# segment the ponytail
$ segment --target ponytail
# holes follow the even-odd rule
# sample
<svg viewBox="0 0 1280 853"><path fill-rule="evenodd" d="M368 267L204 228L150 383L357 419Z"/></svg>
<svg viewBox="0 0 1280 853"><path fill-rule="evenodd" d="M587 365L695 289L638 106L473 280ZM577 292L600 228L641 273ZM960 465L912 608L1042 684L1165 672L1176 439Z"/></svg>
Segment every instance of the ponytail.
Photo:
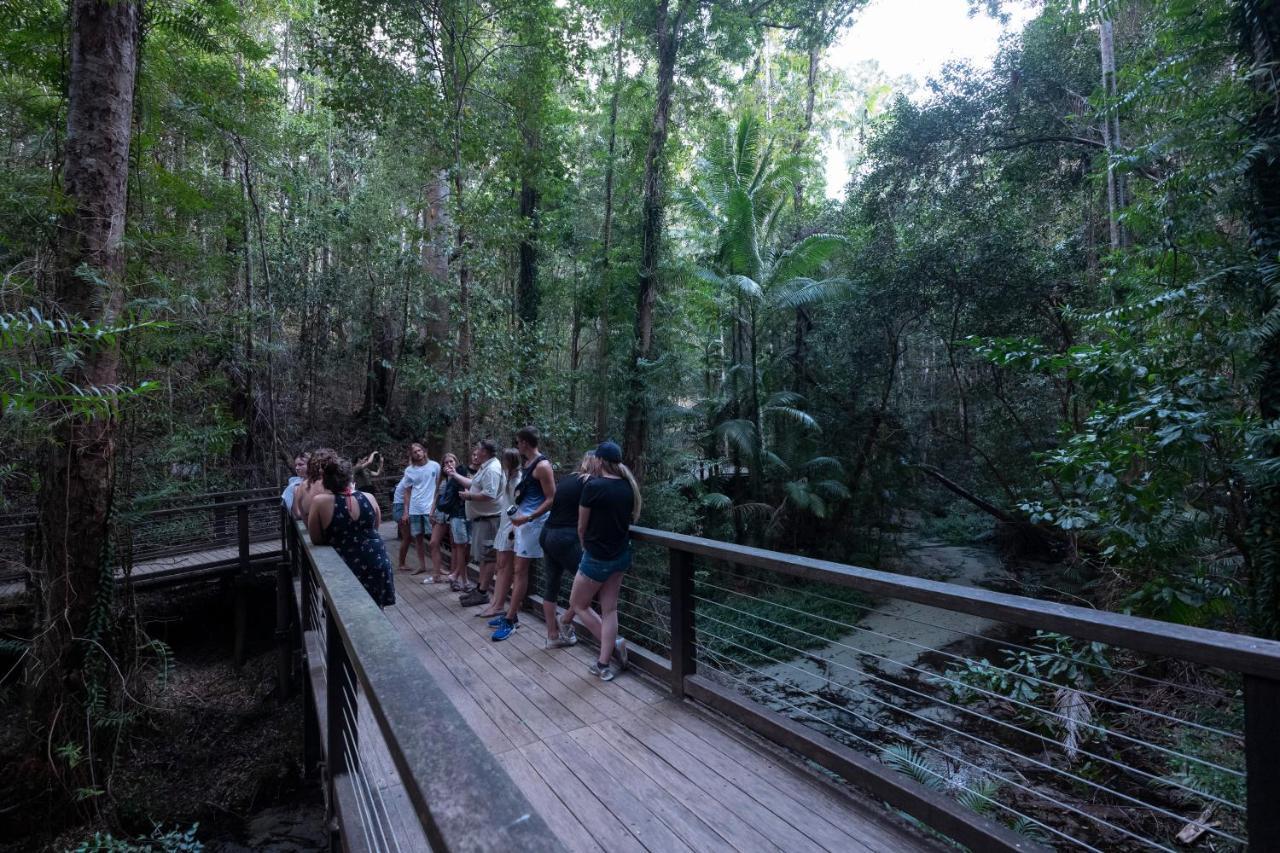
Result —
<svg viewBox="0 0 1280 853"><path fill-rule="evenodd" d="M637 482L629 468L624 464L619 464L619 471L629 484L633 493L634 502L632 516L632 524L638 522L642 511L642 501L641 492Z"/></svg>
<svg viewBox="0 0 1280 853"><path fill-rule="evenodd" d="M631 471L624 463L601 460L601 465L603 469L626 480L630 486L633 494L633 500L632 523L637 522L642 512L642 498L640 488Z"/></svg>

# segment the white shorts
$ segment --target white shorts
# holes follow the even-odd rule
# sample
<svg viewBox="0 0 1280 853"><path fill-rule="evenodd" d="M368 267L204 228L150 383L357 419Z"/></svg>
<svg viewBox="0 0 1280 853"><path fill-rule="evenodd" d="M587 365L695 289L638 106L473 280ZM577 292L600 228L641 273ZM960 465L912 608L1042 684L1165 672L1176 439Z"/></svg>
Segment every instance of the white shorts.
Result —
<svg viewBox="0 0 1280 853"><path fill-rule="evenodd" d="M515 543L513 533L515 529L512 524L509 516L503 515L500 521L497 532L494 539L493 549L498 552L511 552L515 550Z"/></svg>
<svg viewBox="0 0 1280 853"><path fill-rule="evenodd" d="M541 558L543 554L540 538L541 533L546 523L548 515L544 513L543 515L516 528L515 543L515 550L516 556L526 558Z"/></svg>

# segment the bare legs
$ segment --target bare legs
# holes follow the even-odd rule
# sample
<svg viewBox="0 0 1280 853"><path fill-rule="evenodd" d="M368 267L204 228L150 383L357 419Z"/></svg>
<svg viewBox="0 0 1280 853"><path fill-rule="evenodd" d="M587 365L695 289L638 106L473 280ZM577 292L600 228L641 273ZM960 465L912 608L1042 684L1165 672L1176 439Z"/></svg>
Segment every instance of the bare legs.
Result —
<svg viewBox="0 0 1280 853"><path fill-rule="evenodd" d="M547 632L547 636L549 640L555 640L559 638L559 629L561 625L557 618L557 605L555 600L548 600L544 599L542 607L544 612L544 622ZM572 611L567 611L570 618L572 618Z"/></svg>
<svg viewBox="0 0 1280 853"><path fill-rule="evenodd" d="M403 571L407 569L406 564L411 537L409 531L409 523L406 516L403 516L397 525L399 537L399 543L398 568Z"/></svg>
<svg viewBox="0 0 1280 853"><path fill-rule="evenodd" d="M570 622L575 614L597 639L600 646L600 666L610 663L618 633L617 606L625 572L614 572L604 583L596 582L579 572L575 576L570 597L570 607L564 616L564 622ZM589 605L598 592L602 612L598 615Z"/></svg>
<svg viewBox="0 0 1280 853"><path fill-rule="evenodd" d="M451 577L457 580L464 588L468 582L467 571L467 564L470 547L469 543L453 543L451 551Z"/></svg>
<svg viewBox="0 0 1280 853"><path fill-rule="evenodd" d="M426 547L426 535L420 532L413 535L413 539L419 562L419 568L415 573L419 573L425 570L427 564Z"/></svg>
<svg viewBox="0 0 1280 853"><path fill-rule="evenodd" d="M444 577L442 566L442 545L447 525L439 523L433 523L432 533L429 545L433 574L434 578L438 581Z"/></svg>
<svg viewBox="0 0 1280 853"><path fill-rule="evenodd" d="M517 556L514 560L514 572L512 578L510 603L506 611L507 619L513 622L518 618L519 611L524 602L527 591L531 558Z"/></svg>
<svg viewBox="0 0 1280 853"><path fill-rule="evenodd" d="M504 612L504 603L512 586L514 552L510 551L497 551L496 576L490 605L486 608L483 615L493 617Z"/></svg>

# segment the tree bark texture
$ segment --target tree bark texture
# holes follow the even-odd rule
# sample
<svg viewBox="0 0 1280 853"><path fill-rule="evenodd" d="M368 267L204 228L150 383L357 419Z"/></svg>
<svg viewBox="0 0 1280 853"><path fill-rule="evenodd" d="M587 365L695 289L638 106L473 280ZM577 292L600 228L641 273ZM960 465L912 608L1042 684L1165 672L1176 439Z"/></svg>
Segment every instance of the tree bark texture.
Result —
<svg viewBox="0 0 1280 853"><path fill-rule="evenodd" d="M605 170L604 205L601 241L597 352L598 386L595 417L596 442L602 442L607 438L610 383L608 377L609 343L609 316L611 305L611 292L610 269L611 264L614 176L617 122L623 70L623 51L622 47L623 25L620 20L615 35L615 56L614 89L611 97Z"/></svg>
<svg viewBox="0 0 1280 853"><path fill-rule="evenodd" d="M112 324L122 308L125 258L122 241L125 224L131 121L140 34L140 5L130 0L73 0L70 11L69 82L63 188L69 204L60 227L60 261L54 296L58 309L68 317L94 324ZM52 711L81 686L79 672L91 630L90 620L102 594L103 569L112 506L115 421L112 416L88 417L67 415L59 424L46 459L39 501L38 620L29 679L34 707ZM120 358L117 344L94 342L67 378L83 387L116 385ZM92 278L79 272L85 265L94 271Z"/></svg>
<svg viewBox="0 0 1280 853"><path fill-rule="evenodd" d="M670 13L668 0L661 0L656 13L655 32L657 51L657 93L651 131L645 161L641 225L641 253L639 267L635 329L624 436L624 459L637 477L643 477L645 455L648 441L648 414L645 402L644 363L650 359L653 327L653 309L656 297L663 223L662 174L674 80L674 72L679 44L679 32L685 7L681 5L673 17Z"/></svg>

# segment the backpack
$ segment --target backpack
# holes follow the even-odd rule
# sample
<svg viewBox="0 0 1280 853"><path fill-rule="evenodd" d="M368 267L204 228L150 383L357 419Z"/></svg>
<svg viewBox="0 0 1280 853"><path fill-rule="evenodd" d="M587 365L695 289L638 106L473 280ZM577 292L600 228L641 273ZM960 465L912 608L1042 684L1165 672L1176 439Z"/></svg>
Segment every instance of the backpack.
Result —
<svg viewBox="0 0 1280 853"><path fill-rule="evenodd" d="M533 472L542 461L547 460L546 456L539 453L531 463L521 470L521 477L516 486L514 492L514 501L516 506L522 506L529 486L533 481Z"/></svg>

